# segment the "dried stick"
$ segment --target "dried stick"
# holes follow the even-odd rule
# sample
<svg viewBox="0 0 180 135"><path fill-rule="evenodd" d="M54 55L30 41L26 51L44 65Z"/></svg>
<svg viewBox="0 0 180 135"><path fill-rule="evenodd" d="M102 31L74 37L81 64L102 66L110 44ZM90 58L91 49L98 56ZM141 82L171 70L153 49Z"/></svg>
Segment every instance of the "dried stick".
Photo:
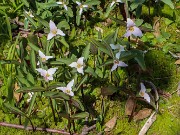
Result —
<svg viewBox="0 0 180 135"><path fill-rule="evenodd" d="M140 131L138 135L145 135L148 130L153 123L156 119L156 112L153 112L150 117L146 122Z"/></svg>
<svg viewBox="0 0 180 135"><path fill-rule="evenodd" d="M65 135L71 135L69 133L62 130L59 130L47 128L37 128L39 127L35 128L35 131L42 131L54 133L59 133ZM3 122L0 122L0 126L4 126L9 127L20 129L25 129L23 125L12 124ZM27 126L26 130L33 130L32 126ZM75 133L75 134L72 135L79 135Z"/></svg>

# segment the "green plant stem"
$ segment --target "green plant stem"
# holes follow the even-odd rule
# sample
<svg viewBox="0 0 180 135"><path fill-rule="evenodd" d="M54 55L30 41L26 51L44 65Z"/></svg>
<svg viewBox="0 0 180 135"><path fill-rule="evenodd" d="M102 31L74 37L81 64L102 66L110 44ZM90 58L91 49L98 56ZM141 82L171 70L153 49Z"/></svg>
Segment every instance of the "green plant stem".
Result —
<svg viewBox="0 0 180 135"><path fill-rule="evenodd" d="M124 6L126 14L126 19L129 18L128 3L128 1L126 0Z"/></svg>
<svg viewBox="0 0 180 135"><path fill-rule="evenodd" d="M49 97L50 103L50 105L52 110L53 116L55 123L56 126L57 124L57 120L56 120L54 108L52 103L52 99L50 98Z"/></svg>

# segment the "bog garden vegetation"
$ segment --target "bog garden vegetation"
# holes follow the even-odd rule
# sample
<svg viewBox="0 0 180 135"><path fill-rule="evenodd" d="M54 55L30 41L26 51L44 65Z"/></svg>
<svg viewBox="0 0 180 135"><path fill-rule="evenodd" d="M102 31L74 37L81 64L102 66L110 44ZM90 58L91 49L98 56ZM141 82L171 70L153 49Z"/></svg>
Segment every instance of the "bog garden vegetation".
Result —
<svg viewBox="0 0 180 135"><path fill-rule="evenodd" d="M180 0L75 0L0 0L0 111L0 135L22 134L65 134L98 135L102 134L113 135L123 134L124 135L142 135L146 134L169 135L175 135L180 134L180 118L179 114L180 110L180 83L178 83L180 78L179 70L180 58L180 10Z"/></svg>

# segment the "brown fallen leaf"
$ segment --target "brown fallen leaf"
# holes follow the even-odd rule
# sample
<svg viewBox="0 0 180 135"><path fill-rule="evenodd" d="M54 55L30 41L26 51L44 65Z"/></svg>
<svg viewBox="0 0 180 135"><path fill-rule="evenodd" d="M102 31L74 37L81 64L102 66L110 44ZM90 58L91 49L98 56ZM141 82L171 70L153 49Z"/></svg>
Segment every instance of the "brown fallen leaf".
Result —
<svg viewBox="0 0 180 135"><path fill-rule="evenodd" d="M175 64L179 65L180 63L180 59L176 60Z"/></svg>
<svg viewBox="0 0 180 135"><path fill-rule="evenodd" d="M152 109L145 108L141 110L133 117L134 121L142 120L143 119L148 117L148 115L149 117L152 111Z"/></svg>
<svg viewBox="0 0 180 135"><path fill-rule="evenodd" d="M18 90L20 88L17 83L16 81L14 88L14 96L17 102L19 102L19 101L22 97L22 93L17 93L16 90Z"/></svg>
<svg viewBox="0 0 180 135"><path fill-rule="evenodd" d="M160 22L159 18L155 17L154 18L155 22L154 20L154 27L153 25L154 32L153 33L155 37L158 37L160 35L160 31L159 26L160 28Z"/></svg>
<svg viewBox="0 0 180 135"><path fill-rule="evenodd" d="M115 116L105 124L106 129L105 127L104 131L107 131L105 132L110 131L114 128L115 124L116 126L117 116Z"/></svg>
<svg viewBox="0 0 180 135"><path fill-rule="evenodd" d="M134 98L130 96L127 101L125 107L125 115L131 115L132 112L135 106L135 102Z"/></svg>

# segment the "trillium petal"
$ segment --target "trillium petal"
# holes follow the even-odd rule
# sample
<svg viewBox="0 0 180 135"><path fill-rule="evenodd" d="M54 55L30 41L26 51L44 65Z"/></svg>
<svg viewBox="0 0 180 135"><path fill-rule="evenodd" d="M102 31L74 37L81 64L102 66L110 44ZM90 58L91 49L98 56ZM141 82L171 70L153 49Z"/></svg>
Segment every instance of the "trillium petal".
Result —
<svg viewBox="0 0 180 135"><path fill-rule="evenodd" d="M121 61L120 60L118 66L123 67L129 66L128 65Z"/></svg>
<svg viewBox="0 0 180 135"><path fill-rule="evenodd" d="M119 52L117 53L116 54L116 58L119 59L120 58L120 54L122 53Z"/></svg>
<svg viewBox="0 0 180 135"><path fill-rule="evenodd" d="M110 3L110 9L115 3L115 1L112 1L111 5Z"/></svg>
<svg viewBox="0 0 180 135"><path fill-rule="evenodd" d="M142 32L138 27L134 26L133 29L134 27L134 32L133 30L132 34L137 37L141 37L142 36Z"/></svg>
<svg viewBox="0 0 180 135"><path fill-rule="evenodd" d="M64 7L67 12L68 10L68 9L66 5L64 3Z"/></svg>
<svg viewBox="0 0 180 135"><path fill-rule="evenodd" d="M35 69L42 75L40 76L44 76L42 77L46 76L47 72L47 71L41 68L37 68L39 69Z"/></svg>
<svg viewBox="0 0 180 135"><path fill-rule="evenodd" d="M57 28L55 24L51 19L49 24L50 28L50 31L57 31Z"/></svg>
<svg viewBox="0 0 180 135"><path fill-rule="evenodd" d="M127 18L127 26L128 28L132 26L135 26L135 23L129 18Z"/></svg>
<svg viewBox="0 0 180 135"><path fill-rule="evenodd" d="M128 37L131 36L132 32L129 30L128 29L124 35L124 37Z"/></svg>
<svg viewBox="0 0 180 135"><path fill-rule="evenodd" d="M122 1L120 0L116 0L116 2L121 2L122 4Z"/></svg>
<svg viewBox="0 0 180 135"><path fill-rule="evenodd" d="M51 39L55 36L57 35L50 32L48 35L47 40L50 40Z"/></svg>
<svg viewBox="0 0 180 135"><path fill-rule="evenodd" d="M67 89L71 90L73 85L74 85L74 79L67 84Z"/></svg>
<svg viewBox="0 0 180 135"><path fill-rule="evenodd" d="M116 64L114 64L111 69L111 71L113 71L119 66Z"/></svg>
<svg viewBox="0 0 180 135"><path fill-rule="evenodd" d="M55 2L58 4L62 4L62 2Z"/></svg>
<svg viewBox="0 0 180 135"><path fill-rule="evenodd" d="M79 15L81 15L83 10L83 8L80 8L79 13Z"/></svg>
<svg viewBox="0 0 180 135"><path fill-rule="evenodd" d="M50 76L46 78L49 80L53 80L53 76Z"/></svg>
<svg viewBox="0 0 180 135"><path fill-rule="evenodd" d="M144 99L150 103L150 96L146 93L144 93Z"/></svg>
<svg viewBox="0 0 180 135"><path fill-rule="evenodd" d="M82 7L87 8L89 6L87 5L82 5Z"/></svg>
<svg viewBox="0 0 180 135"><path fill-rule="evenodd" d="M125 51L124 48L124 46L120 45L120 51Z"/></svg>
<svg viewBox="0 0 180 135"><path fill-rule="evenodd" d="M142 83L140 83L141 89L140 91L143 92L147 91L146 90L145 85Z"/></svg>
<svg viewBox="0 0 180 135"><path fill-rule="evenodd" d="M57 29L57 34L63 36L65 36L65 34L63 33L64 32L59 29Z"/></svg>
<svg viewBox="0 0 180 135"><path fill-rule="evenodd" d="M77 70L79 73L84 74L83 70L83 66L79 68L77 68Z"/></svg>
<svg viewBox="0 0 180 135"><path fill-rule="evenodd" d="M58 68L49 68L51 69L47 69L49 70L47 71L50 76L54 74Z"/></svg>
<svg viewBox="0 0 180 135"><path fill-rule="evenodd" d="M76 1L76 5L77 3L80 7L81 3L77 1Z"/></svg>
<svg viewBox="0 0 180 135"><path fill-rule="evenodd" d="M75 62L73 62L68 66L77 68L77 63Z"/></svg>
<svg viewBox="0 0 180 135"><path fill-rule="evenodd" d="M53 56L45 56L46 60L53 58Z"/></svg>
<svg viewBox="0 0 180 135"><path fill-rule="evenodd" d="M111 48L114 49L119 49L121 47L118 45L110 44Z"/></svg>
<svg viewBox="0 0 180 135"><path fill-rule="evenodd" d="M39 60L37 63L38 67L40 64Z"/></svg>
<svg viewBox="0 0 180 135"><path fill-rule="evenodd" d="M74 96L74 94L71 90L69 94L70 96Z"/></svg>
<svg viewBox="0 0 180 135"><path fill-rule="evenodd" d="M39 50L38 53L39 51L39 55L41 58L45 58L45 57L44 53Z"/></svg>
<svg viewBox="0 0 180 135"><path fill-rule="evenodd" d="M80 57L77 61L78 64L83 65L83 61L84 57Z"/></svg>

